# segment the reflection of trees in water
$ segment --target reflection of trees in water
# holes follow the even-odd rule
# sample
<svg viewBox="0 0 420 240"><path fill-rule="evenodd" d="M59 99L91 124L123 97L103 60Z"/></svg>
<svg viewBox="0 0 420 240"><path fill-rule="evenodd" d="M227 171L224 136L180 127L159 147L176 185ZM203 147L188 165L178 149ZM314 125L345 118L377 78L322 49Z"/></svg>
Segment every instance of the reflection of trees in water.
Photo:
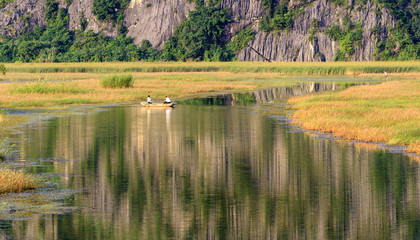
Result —
<svg viewBox="0 0 420 240"><path fill-rule="evenodd" d="M380 151L369 151L340 143L326 140L320 141L301 133L286 132L284 126L254 113L247 108L201 107L181 106L169 113L164 110L147 110L135 107L113 108L108 111L52 120L54 124L42 129L29 131L23 138L29 138L32 142L21 144L29 155L46 157L55 156L78 161L59 162L51 164L51 171L63 173L68 186L74 188L87 188L89 194L75 195L74 201L77 205L94 207L94 210L83 210L81 214L52 216L50 221L36 219L25 222L16 222L10 227L19 236L42 238L121 238L125 239L198 238L288 239L305 238L356 238L369 239L375 237L412 238L419 230L417 163L410 163L404 156L387 154ZM172 123L167 125L168 114ZM44 146L45 141L52 145ZM52 232L46 228L58 230Z"/></svg>

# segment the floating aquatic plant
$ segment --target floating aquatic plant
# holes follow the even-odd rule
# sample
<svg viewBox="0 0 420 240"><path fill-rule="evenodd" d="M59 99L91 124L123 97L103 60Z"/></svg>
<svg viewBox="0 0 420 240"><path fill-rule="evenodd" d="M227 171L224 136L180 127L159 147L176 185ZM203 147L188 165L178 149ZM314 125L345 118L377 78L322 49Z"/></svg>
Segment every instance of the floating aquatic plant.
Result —
<svg viewBox="0 0 420 240"><path fill-rule="evenodd" d="M1 199L0 206L0 220L19 220L27 219L41 215L50 214L64 214L78 210L78 208L69 205L65 200L74 195L74 190L63 189L59 189L44 191L42 190L35 192L26 192L17 194L8 194Z"/></svg>

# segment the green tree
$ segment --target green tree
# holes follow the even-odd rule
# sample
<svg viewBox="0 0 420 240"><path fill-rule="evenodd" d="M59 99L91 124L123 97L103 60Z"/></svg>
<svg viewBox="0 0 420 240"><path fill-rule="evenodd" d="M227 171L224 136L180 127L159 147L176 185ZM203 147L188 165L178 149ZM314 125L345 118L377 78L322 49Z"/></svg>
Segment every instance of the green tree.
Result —
<svg viewBox="0 0 420 240"><path fill-rule="evenodd" d="M54 0L46 0L45 5L45 16L46 20L49 24L53 24L57 17L59 7L57 2Z"/></svg>
<svg viewBox="0 0 420 240"><path fill-rule="evenodd" d="M232 41L228 43L228 48L229 48L234 52L239 52L243 49L248 46L248 42L254 39L256 34L254 30L250 28L246 28L236 33Z"/></svg>
<svg viewBox="0 0 420 240"><path fill-rule="evenodd" d="M4 76L6 73L6 68L4 64L0 63L0 71Z"/></svg>
<svg viewBox="0 0 420 240"><path fill-rule="evenodd" d="M210 5L213 3L208 3L208 7L202 2L197 5L196 10L189 13L189 17L182 22L176 29L173 37L165 45L163 55L171 60L175 58L178 60L192 59L193 60L203 60L205 52L213 51L217 48L214 45L224 48L225 42L223 38L226 25L232 21L230 17L230 11L227 9L223 9L219 6Z"/></svg>

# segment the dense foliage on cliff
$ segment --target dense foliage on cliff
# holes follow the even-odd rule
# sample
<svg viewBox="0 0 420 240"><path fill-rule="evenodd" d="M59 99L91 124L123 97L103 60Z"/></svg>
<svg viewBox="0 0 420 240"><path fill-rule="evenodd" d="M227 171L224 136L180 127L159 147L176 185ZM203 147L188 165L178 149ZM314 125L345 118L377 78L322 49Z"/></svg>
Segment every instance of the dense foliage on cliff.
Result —
<svg viewBox="0 0 420 240"><path fill-rule="evenodd" d="M381 8L386 8L397 18L396 26L391 29L387 29L387 34L377 43L373 57L376 60L405 60L420 59L420 16L419 1L405 0L374 0L379 3ZM377 38L381 37L381 33L379 30L379 26L375 26L371 31Z"/></svg>
<svg viewBox="0 0 420 240"><path fill-rule="evenodd" d="M102 34L97 34L90 30L85 32L81 30L75 32L68 30L68 22L69 20L67 10L63 8L58 8L58 3L53 0L46 0L46 7L45 16L49 26L43 28L37 27L31 32L23 34L16 38L5 38L0 45L0 62L79 62L102 61L125 61L152 60L156 60L158 53L146 39L140 47L135 46L131 38L127 38L122 34L115 38L107 37Z"/></svg>
<svg viewBox="0 0 420 240"><path fill-rule="evenodd" d="M202 1L196 1L197 6L195 11L190 11L189 16L177 27L173 36L169 38L164 47L162 57L167 60L181 60L183 61L189 59L196 60L219 61L229 61L234 57L234 53L229 49L225 47L226 43L224 39L224 33L226 25L232 21L230 14L229 9L222 9L217 2L209 1L207 5Z"/></svg>

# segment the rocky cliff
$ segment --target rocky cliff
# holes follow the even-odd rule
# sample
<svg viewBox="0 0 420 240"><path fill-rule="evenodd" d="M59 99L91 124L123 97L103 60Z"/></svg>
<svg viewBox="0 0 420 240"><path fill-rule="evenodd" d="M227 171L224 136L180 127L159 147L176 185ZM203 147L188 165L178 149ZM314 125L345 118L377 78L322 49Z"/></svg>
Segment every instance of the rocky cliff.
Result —
<svg viewBox="0 0 420 240"><path fill-rule="evenodd" d="M228 37L232 37L238 31L246 27L254 29L257 33L254 40L250 41L248 46L238 54L239 61L263 61L261 55L273 61L332 61L340 47L338 42L332 39L323 32L333 25L342 26L342 18L349 18L353 23L360 22L363 29L361 44L355 47L351 59L359 61L372 60L374 48L379 39L369 30L378 25L382 33L386 35L387 27L394 27L396 20L386 9L381 9L370 0L366 4L358 5L349 0L348 5L352 8L338 6L327 0L317 0L305 5L302 12L296 16L290 29L286 31L263 32L259 30L260 22L266 11L263 7L261 0L222 0L220 5L224 8L230 8L233 22L228 25L226 30ZM164 43L173 33L176 27L188 16L188 12L194 9L195 5L184 0L132 0L125 12L124 26L129 30L127 35L134 38L134 43L138 45L145 39L149 40L156 49L162 49ZM23 32L31 31L35 26L43 26L47 24L44 17L45 5L45 0L15 0L0 11L0 35L16 36ZM93 0L75 0L71 2L61 0L60 7L68 8L69 18L69 28L73 30L80 28L80 21L82 12L88 23L87 29L91 29L95 32L101 32L109 36L117 36L117 27L115 23L98 21L92 11ZM315 18L319 23L319 27L313 35L315 36L310 42L309 38L311 25ZM301 2L292 0L288 4L289 9L298 6Z"/></svg>
<svg viewBox="0 0 420 240"><path fill-rule="evenodd" d="M262 32L258 32L255 39L250 44L253 48L266 57L274 61L318 61L323 60L318 56L324 56L326 61L332 61L339 47L339 43L331 39L323 32L334 24L337 25L342 25L342 19L346 16L351 16L351 22L362 22L363 32L363 37L361 41L361 47L356 47L351 60L363 61L372 60L372 54L378 39L374 37L370 29L379 24L382 32L386 31L388 27L394 27L395 23L394 17L390 15L387 10L381 10L369 0L365 8L358 11L334 6L331 2L324 0L319 0L305 8L304 12L296 18L290 31L274 32L268 33ZM254 51L250 48L245 48L238 56L238 60L255 61L262 61L263 59ZM319 20L320 24L319 29L315 35L316 39L312 44L308 39L309 31L313 19ZM251 24L255 30L258 30L258 19Z"/></svg>

